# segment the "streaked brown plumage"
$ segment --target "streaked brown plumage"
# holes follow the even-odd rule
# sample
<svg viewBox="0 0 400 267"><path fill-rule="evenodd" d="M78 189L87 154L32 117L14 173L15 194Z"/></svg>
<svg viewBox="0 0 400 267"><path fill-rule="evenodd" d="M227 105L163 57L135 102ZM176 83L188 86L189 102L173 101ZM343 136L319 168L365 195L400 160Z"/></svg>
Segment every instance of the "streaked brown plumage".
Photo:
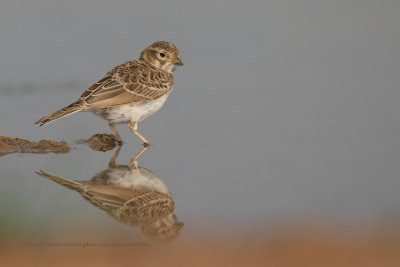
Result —
<svg viewBox="0 0 400 267"><path fill-rule="evenodd" d="M153 114L161 108L169 94L172 90L174 85L174 78L172 74L176 66L182 66L183 64L180 58L180 54L176 47L172 44L164 41L160 41L154 43L143 51L139 59L126 62L114 68L106 74L103 78L93 85L82 94L79 100L66 107L55 112L37 121L36 124L44 125L58 119L80 111L91 111L104 119L108 120L111 129L118 140L122 142L120 136L115 128L115 124L122 123L129 123L131 131L135 134L146 144L148 144L147 140L137 132L137 122L142 120Z"/></svg>
<svg viewBox="0 0 400 267"><path fill-rule="evenodd" d="M120 146L109 163L109 168L96 174L90 181L74 181L56 176L43 171L36 172L41 176L57 183L77 192L86 200L96 207L103 210L110 216L119 222L132 226L139 226L144 234L152 239L160 241L172 241L178 236L183 224L178 221L174 213L175 202L165 185L157 175L148 169L141 167L137 167L136 159L143 153L143 150L134 157L129 165L116 165L115 161L120 149Z"/></svg>

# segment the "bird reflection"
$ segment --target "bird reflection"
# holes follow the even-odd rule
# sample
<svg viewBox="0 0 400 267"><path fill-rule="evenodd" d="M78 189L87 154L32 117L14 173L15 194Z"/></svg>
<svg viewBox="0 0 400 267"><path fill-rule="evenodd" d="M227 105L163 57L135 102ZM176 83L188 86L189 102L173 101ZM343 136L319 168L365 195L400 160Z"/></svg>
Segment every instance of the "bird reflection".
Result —
<svg viewBox="0 0 400 267"><path fill-rule="evenodd" d="M142 167L138 167L137 162L139 158L149 147L144 147L140 152L133 157L128 165L117 165L116 160L122 146L120 145L111 159L109 163L109 168L98 173L90 181L75 181L55 176L44 171L36 172L41 176L55 182L79 193L85 199L95 206L103 210L109 215L119 222L132 226L138 226L146 236L153 240L160 241L172 241L177 238L184 223L179 222L174 212L174 201L166 186L159 176L154 173L150 170Z"/></svg>

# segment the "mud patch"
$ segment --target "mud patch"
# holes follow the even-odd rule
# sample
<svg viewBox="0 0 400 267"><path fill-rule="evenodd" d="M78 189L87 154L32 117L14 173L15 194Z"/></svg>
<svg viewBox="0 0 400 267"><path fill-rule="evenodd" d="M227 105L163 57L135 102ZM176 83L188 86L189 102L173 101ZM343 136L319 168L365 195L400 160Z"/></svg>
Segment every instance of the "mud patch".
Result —
<svg viewBox="0 0 400 267"><path fill-rule="evenodd" d="M118 145L118 141L116 139L113 135L102 133L104 134L96 134L92 135L89 139L76 141L78 142L76 143L87 143L92 150L99 151L105 152L113 149Z"/></svg>
<svg viewBox="0 0 400 267"><path fill-rule="evenodd" d="M42 140L38 142L35 142L24 139L0 136L0 157L8 154L19 153L29 153L42 154L51 153L64 154L69 152L70 148L67 143L68 142L62 141L59 142L51 140Z"/></svg>

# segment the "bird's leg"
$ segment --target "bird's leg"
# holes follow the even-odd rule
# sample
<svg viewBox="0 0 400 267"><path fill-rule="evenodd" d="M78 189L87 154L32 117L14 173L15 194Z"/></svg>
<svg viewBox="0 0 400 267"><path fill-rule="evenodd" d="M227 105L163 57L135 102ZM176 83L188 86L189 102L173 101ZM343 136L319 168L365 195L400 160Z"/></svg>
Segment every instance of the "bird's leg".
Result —
<svg viewBox="0 0 400 267"><path fill-rule="evenodd" d="M144 143L145 148L146 147L151 145L150 144L147 140L147 139L142 136L137 130L137 121L131 121L129 124L129 125L131 132L141 139Z"/></svg>
<svg viewBox="0 0 400 267"><path fill-rule="evenodd" d="M144 146L131 160L129 164L129 168L132 169L137 169L137 161L142 155L149 147L148 146Z"/></svg>
<svg viewBox="0 0 400 267"><path fill-rule="evenodd" d="M122 147L122 144L118 144L117 150L115 152L113 156L110 160L109 164L109 168L114 168L116 165L116 160Z"/></svg>
<svg viewBox="0 0 400 267"><path fill-rule="evenodd" d="M115 124L113 123L109 123L109 126L113 133L119 143L122 143L123 142L118 132L115 127Z"/></svg>

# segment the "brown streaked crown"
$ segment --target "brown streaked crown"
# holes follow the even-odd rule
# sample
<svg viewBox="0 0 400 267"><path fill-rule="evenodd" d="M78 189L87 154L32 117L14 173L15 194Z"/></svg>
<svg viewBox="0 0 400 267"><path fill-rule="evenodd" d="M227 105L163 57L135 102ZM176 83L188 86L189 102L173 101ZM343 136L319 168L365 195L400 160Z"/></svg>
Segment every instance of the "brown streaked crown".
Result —
<svg viewBox="0 0 400 267"><path fill-rule="evenodd" d="M164 41L156 41L158 42L154 42L149 48L158 48L167 50L169 52L174 53L178 52L179 53L178 49L171 43Z"/></svg>

